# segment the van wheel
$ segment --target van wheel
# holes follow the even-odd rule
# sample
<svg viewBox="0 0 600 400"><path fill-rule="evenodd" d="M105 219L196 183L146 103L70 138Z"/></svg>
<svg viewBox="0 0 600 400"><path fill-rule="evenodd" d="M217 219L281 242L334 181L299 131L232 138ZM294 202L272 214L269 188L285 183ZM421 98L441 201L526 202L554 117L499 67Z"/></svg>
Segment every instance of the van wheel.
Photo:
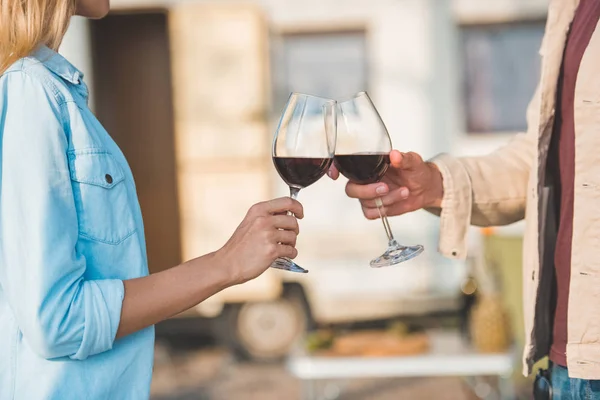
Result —
<svg viewBox="0 0 600 400"><path fill-rule="evenodd" d="M308 326L308 319L307 310L304 304L303 298L295 295L286 295L273 301L253 302L230 306L226 312L227 332L221 331L227 340L229 346L239 358L244 359L265 362L278 361L287 355L294 346L303 338Z"/></svg>

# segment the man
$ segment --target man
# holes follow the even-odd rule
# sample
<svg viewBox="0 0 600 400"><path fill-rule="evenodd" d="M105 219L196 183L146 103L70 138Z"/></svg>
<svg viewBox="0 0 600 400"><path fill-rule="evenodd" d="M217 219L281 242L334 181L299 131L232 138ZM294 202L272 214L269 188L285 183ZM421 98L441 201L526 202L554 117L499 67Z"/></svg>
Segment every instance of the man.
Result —
<svg viewBox="0 0 600 400"><path fill-rule="evenodd" d="M526 340L524 355L524 373L528 375L536 361L549 354L552 364L554 399L600 398L600 29L596 29L600 16L600 0L551 0L545 36L540 51L542 58L541 81L528 110L528 132L517 136L507 145L486 156L463 158L441 155L425 163L418 154L391 152L391 166L382 182L365 186L349 183L345 192L351 197L360 199L365 216L371 220L379 217L374 199L380 195L389 215L397 215L423 208L441 215L441 236L439 248L444 255L455 258L466 257L466 235L470 224L482 226L505 225L526 218L523 267ZM339 173L333 168L329 175L335 179Z"/></svg>

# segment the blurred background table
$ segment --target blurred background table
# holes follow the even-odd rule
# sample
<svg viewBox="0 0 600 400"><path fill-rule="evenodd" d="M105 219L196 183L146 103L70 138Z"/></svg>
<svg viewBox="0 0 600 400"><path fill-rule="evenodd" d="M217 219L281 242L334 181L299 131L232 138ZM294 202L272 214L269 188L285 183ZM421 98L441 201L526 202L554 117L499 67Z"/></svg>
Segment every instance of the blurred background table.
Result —
<svg viewBox="0 0 600 400"><path fill-rule="evenodd" d="M395 357L350 357L314 356L299 352L288 358L287 367L292 374L303 382L303 398L310 400L332 399L337 397L340 393L330 393L323 395L319 389L321 383L328 381L342 381L352 379L375 378L383 378L445 377L449 376L464 377L468 385L479 399L514 399L514 392L511 380L515 358L513 352L497 354L484 354L478 353L468 346L458 332L433 331L428 333L430 340L430 350L422 355ZM484 377L493 377L496 381L492 384L480 379Z"/></svg>

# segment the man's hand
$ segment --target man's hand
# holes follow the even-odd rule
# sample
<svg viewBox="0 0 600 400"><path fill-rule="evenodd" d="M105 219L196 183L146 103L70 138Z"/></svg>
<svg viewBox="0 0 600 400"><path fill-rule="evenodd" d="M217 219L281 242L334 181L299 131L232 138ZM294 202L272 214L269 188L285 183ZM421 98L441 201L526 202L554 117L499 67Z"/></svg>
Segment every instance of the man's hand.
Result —
<svg viewBox="0 0 600 400"><path fill-rule="evenodd" d="M413 153L401 153L394 149L390 154L390 166L381 182L368 185L359 185L349 181L346 187L346 192L349 197L359 199L366 219L379 219L379 214L375 200L377 198L381 198L387 216L394 216L424 208L440 208L443 195L443 185L441 173L433 163L424 162L420 155ZM334 180L339 177L339 173L333 164L328 174Z"/></svg>

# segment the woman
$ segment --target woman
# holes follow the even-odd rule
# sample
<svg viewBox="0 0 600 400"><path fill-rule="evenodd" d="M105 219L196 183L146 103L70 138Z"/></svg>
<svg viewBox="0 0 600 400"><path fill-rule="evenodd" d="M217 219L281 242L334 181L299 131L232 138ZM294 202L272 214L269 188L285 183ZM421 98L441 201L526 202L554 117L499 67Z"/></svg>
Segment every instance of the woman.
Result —
<svg viewBox="0 0 600 400"><path fill-rule="evenodd" d="M294 217L281 214L290 211L301 218L304 211L298 202L284 198L254 205L228 242L219 250L148 277L143 227L132 175L123 155L87 107L87 89L80 72L55 52L74 13L94 19L104 16L109 8L108 0L0 0L0 356L0 399L76 399L127 400L148 398L152 371L154 333L153 324L186 310L225 288L257 277L279 256L295 258L298 224Z"/></svg>

